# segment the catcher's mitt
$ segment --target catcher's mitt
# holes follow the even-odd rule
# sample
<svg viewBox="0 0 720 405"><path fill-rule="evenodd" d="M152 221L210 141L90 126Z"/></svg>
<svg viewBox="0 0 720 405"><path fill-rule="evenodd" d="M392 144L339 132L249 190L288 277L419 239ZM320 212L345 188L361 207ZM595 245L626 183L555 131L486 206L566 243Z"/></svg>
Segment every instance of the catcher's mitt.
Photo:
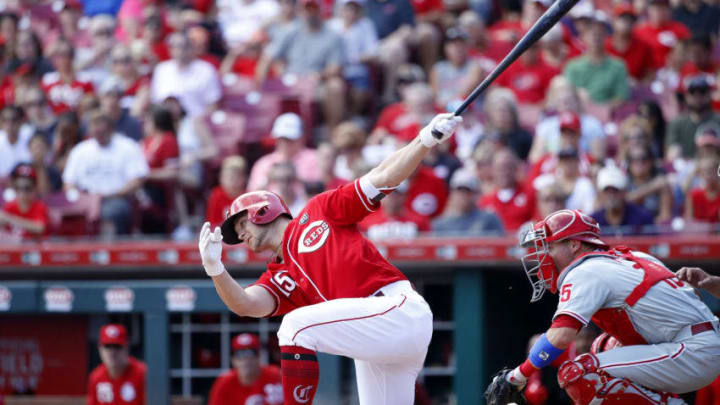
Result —
<svg viewBox="0 0 720 405"><path fill-rule="evenodd" d="M506 405L512 403L520 405L525 405L526 401L519 387L506 380L506 375L512 371L510 368L504 368L493 376L491 382L487 388L484 395L488 405Z"/></svg>

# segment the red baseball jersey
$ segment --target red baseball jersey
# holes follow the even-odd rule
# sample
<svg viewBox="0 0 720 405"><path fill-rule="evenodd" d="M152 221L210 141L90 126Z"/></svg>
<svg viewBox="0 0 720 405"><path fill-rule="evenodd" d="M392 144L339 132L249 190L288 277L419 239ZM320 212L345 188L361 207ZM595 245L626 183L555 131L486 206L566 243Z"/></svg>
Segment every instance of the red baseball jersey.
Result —
<svg viewBox="0 0 720 405"><path fill-rule="evenodd" d="M647 22L636 26L634 30L636 37L651 46L655 57L655 67L660 68L665 66L666 57L678 41L684 40L689 38L691 34L687 27L681 23L674 21L670 21L660 26L654 26Z"/></svg>
<svg viewBox="0 0 720 405"><path fill-rule="evenodd" d="M211 389L209 396L208 405L283 405L282 377L279 367L271 365L262 368L259 377L252 385L244 386L240 383L237 370L230 370L218 377Z"/></svg>
<svg viewBox="0 0 720 405"><path fill-rule="evenodd" d="M690 195L690 199L693 209L693 219L704 222L716 223L720 218L720 194L716 194L713 196L708 195L707 191L701 188L696 188L691 191Z"/></svg>
<svg viewBox="0 0 720 405"><path fill-rule="evenodd" d="M37 200L33 202L29 209L23 212L18 205L17 200L9 201L3 206L2 210L9 214L25 219L43 223L45 226L45 234L49 233L48 232L49 219L47 207L44 202ZM9 225L5 225L5 229L10 232L16 234L21 234L22 237L35 237L42 236L25 231L21 229L14 228Z"/></svg>
<svg viewBox="0 0 720 405"><path fill-rule="evenodd" d="M43 77L42 84L43 91L46 93L48 104L55 114L59 114L76 108L85 94L94 92L92 83L75 78L71 83L64 82L57 72L50 72Z"/></svg>
<svg viewBox="0 0 720 405"><path fill-rule="evenodd" d="M385 260L372 243L360 233L357 223L380 207L379 200L368 197L363 190L358 179L337 189L321 193L310 200L305 208L289 224L283 237L283 263L270 263L266 271L255 284L266 288L276 300L276 309L270 316L282 315L298 307L339 298L367 297L386 285L406 278L398 269Z"/></svg>
<svg viewBox="0 0 720 405"><path fill-rule="evenodd" d="M111 378L105 365L101 364L92 371L88 380L88 384L87 405L102 405L106 404L119 405L145 405L146 401L145 383L146 371L146 365L142 362L130 356L129 365L122 376L116 379Z"/></svg>
<svg viewBox="0 0 720 405"><path fill-rule="evenodd" d="M516 231L524 223L532 219L534 207L534 203L532 202L529 194L525 192L523 187L519 186L512 190L499 190L481 197L478 204L480 208L490 209L498 215L502 221L506 231Z"/></svg>

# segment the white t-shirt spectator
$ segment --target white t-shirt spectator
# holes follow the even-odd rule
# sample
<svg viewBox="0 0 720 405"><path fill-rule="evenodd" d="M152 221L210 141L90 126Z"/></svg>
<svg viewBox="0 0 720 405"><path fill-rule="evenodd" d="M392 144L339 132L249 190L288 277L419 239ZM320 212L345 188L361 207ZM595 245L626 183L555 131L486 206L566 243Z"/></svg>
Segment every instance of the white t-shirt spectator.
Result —
<svg viewBox="0 0 720 405"><path fill-rule="evenodd" d="M20 128L17 141L13 144L10 143L6 132L0 129L0 177L7 177L15 166L20 163L26 162L30 162L31 156L28 145L29 141L33 134L33 128L29 125L25 124Z"/></svg>
<svg viewBox="0 0 720 405"><path fill-rule="evenodd" d="M593 152L591 145L597 140L604 139L605 135L602 123L596 118L587 114L581 114L580 118L581 124L581 136L579 142L579 147L582 152L589 153ZM560 123L558 114L543 119L537 124L536 129L535 136L542 138L546 147L546 152L558 153L560 146Z"/></svg>
<svg viewBox="0 0 720 405"><path fill-rule="evenodd" d="M93 138L82 141L71 150L63 174L63 182L88 192L101 195L109 195L117 192L127 185L130 181L147 176L149 169L141 148L134 140L119 134L114 134L107 146L102 146Z"/></svg>
<svg viewBox="0 0 720 405"><path fill-rule="evenodd" d="M279 14L280 8L277 0L218 0L216 4L218 10L217 17L225 39L231 47L248 42L255 33Z"/></svg>
<svg viewBox="0 0 720 405"><path fill-rule="evenodd" d="M160 103L168 97L173 96L177 97L183 107L190 116L197 116L203 114L209 106L217 102L221 97L221 85L215 68L210 63L197 59L181 68L176 61L170 60L159 63L154 70L151 85L151 98L154 103Z"/></svg>

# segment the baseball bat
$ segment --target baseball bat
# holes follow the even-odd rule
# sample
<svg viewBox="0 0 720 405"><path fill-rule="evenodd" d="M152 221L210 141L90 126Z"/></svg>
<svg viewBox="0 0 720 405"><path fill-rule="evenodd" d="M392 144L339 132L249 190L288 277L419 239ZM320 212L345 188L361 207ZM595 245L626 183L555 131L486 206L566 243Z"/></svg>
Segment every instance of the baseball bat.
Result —
<svg viewBox="0 0 720 405"><path fill-rule="evenodd" d="M472 102L501 74L523 53L534 44L546 33L574 6L580 1L578 0L557 0L552 5L535 23L498 65L494 69L465 99L461 105L457 107L454 113L455 117L461 115ZM433 135L438 139L442 138L442 134L438 131L433 130Z"/></svg>

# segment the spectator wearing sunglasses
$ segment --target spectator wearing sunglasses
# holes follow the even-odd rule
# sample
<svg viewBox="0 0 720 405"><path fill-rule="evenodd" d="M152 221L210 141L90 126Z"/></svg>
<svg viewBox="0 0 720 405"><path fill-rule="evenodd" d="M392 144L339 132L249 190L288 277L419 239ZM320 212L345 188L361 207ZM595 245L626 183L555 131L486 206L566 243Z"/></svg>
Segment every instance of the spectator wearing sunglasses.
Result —
<svg viewBox="0 0 720 405"><path fill-rule="evenodd" d="M712 109L711 92L714 86L714 78L708 74L701 73L697 75L687 77L682 81L681 85L686 105L686 111L673 120L669 126L666 141L666 157L669 162L679 158L690 159L696 154L695 134L700 126L711 122L720 126L720 114L715 113Z"/></svg>
<svg viewBox="0 0 720 405"><path fill-rule="evenodd" d="M21 163L14 168L11 174L11 189L14 193L14 199L5 203L0 213L0 224L3 230L16 237L22 238L33 238L42 236L47 233L49 220L46 206L37 196L37 175L31 164Z"/></svg>

